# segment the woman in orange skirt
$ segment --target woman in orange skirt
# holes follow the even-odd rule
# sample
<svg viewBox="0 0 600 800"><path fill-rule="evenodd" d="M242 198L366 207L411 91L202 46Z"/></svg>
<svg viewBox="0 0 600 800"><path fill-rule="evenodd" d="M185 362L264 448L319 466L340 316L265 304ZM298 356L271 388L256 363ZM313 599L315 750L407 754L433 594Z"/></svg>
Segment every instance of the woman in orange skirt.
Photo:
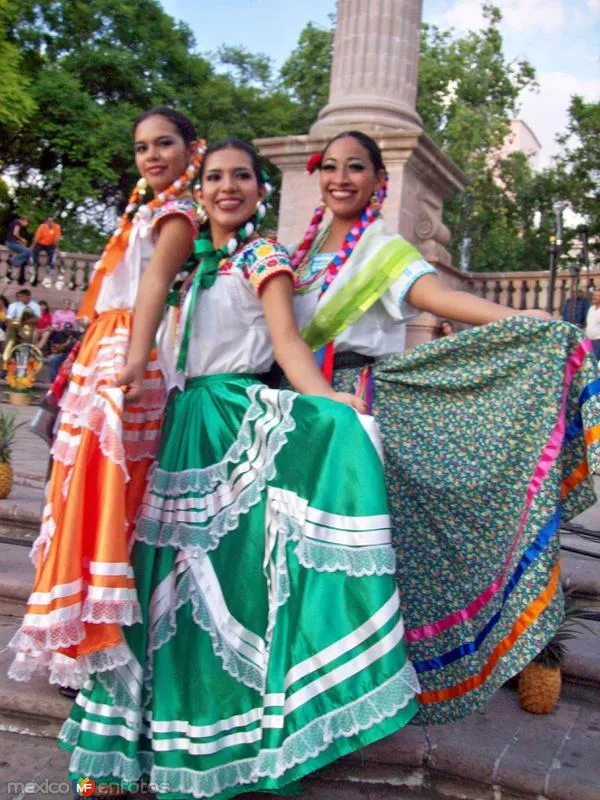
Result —
<svg viewBox="0 0 600 800"><path fill-rule="evenodd" d="M131 531L144 490L147 472L157 450L166 398L165 380L156 352L152 352L145 374L143 394L137 403L124 405L124 391L114 385L127 359L135 298L141 276L152 259L176 266L183 263L191 253L196 232L196 218L190 188L198 170L203 150L187 117L166 106L148 111L135 121L133 132L136 165L141 176L118 227L102 254L78 315L92 320L72 367L69 384L63 398L52 454L53 460L41 530L31 554L37 567L35 582L23 623L10 643L16 654L8 674L16 680L27 680L38 668L48 668L51 682L79 689L91 672L101 672L126 661L129 654L120 629L141 619L129 556ZM141 204L148 187L155 195L149 203Z"/></svg>

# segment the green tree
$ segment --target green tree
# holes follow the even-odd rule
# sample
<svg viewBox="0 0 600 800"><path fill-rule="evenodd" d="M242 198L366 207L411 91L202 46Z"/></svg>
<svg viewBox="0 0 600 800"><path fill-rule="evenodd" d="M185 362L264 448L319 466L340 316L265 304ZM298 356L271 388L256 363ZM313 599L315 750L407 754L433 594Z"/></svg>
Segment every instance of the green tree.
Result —
<svg viewBox="0 0 600 800"><path fill-rule="evenodd" d="M558 142L564 149L557 158L553 175L558 186L556 192L562 200L567 202L572 210L583 217L588 228L591 252L596 259L600 258L600 102L586 102L581 96L572 96L569 108L569 118L566 131L557 137Z"/></svg>
<svg viewBox="0 0 600 800"><path fill-rule="evenodd" d="M297 112L295 116L296 132L307 132L321 109L327 104L333 51L333 28L334 18L331 17L332 29L324 29L309 22L302 31L297 46L281 68L280 75L282 85L290 92L293 99L298 103Z"/></svg>
<svg viewBox="0 0 600 800"><path fill-rule="evenodd" d="M483 10L485 25L481 30L469 32L457 39L452 31L441 31L435 26L422 25L420 70L417 108L423 120L425 130L466 174L469 181L465 194L453 197L445 203L444 218L452 232L451 249L456 262L464 261L464 246L468 244L468 267L475 271L495 270L531 269L541 265L525 261L523 230L532 226L522 218L520 198L533 174L523 157L501 158L501 146L510 130L510 122L518 115L520 92L535 87L535 71L527 60L508 62L503 53L503 43L499 27L502 17L498 7L485 4Z"/></svg>
<svg viewBox="0 0 600 800"><path fill-rule="evenodd" d="M27 77L23 72L23 65L19 49L13 42L8 39L7 33L12 21L14 9L7 0L0 0L0 139L12 139L19 130L31 117L35 110L35 103L30 92L30 83Z"/></svg>
<svg viewBox="0 0 600 800"><path fill-rule="evenodd" d="M190 29L167 15L156 0L96 0L90 4L82 0L13 0L6 35L19 54L25 77L29 80L36 112L17 137L0 139L0 161L8 167L18 183L16 203L36 221L51 212L59 215L65 231L64 246L79 250L93 245L94 233L98 244L112 226L135 180L131 143L131 121L143 110L162 103L174 105L190 115L202 137L213 139L227 135L256 136L291 132L295 104L282 89L272 86L270 60L235 48L222 48L214 65L197 53Z"/></svg>

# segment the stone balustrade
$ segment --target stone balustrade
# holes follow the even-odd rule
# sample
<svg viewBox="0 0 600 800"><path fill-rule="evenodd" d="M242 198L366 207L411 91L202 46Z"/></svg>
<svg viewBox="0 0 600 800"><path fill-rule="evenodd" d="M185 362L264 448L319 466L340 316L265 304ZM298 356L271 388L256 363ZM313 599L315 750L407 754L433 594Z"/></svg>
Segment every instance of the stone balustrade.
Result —
<svg viewBox="0 0 600 800"><path fill-rule="evenodd" d="M517 310L537 308L546 309L548 303L549 271L533 271L494 273L463 273L451 266L439 264L439 269L445 282L454 288L466 290L492 301L506 305ZM39 284L31 291L36 299L47 299L51 306L55 294L60 298L67 296L72 298L75 304L79 302L88 284L97 256L83 253L61 253L57 271L51 289L42 286L41 281L46 275L43 252L40 257ZM556 278L552 308L555 315L559 316L564 303L573 291L573 276L568 272L559 272ZM5 293L10 291L8 287L17 288L18 269L13 267L11 278L7 279L9 250L0 244L0 283L7 287ZM588 294L596 287L600 288L600 270L585 270L580 275L578 288ZM421 334L414 338L413 343L430 338L432 327L436 324L433 317L422 315L411 327L423 328ZM424 257L434 260L433 255L422 248ZM29 287L29 267L26 282Z"/></svg>
<svg viewBox="0 0 600 800"><path fill-rule="evenodd" d="M70 297L75 305L79 303L88 284L95 264L99 256L90 254L61 252L56 264L51 287L44 287L41 282L47 275L47 261L45 252L41 252L40 257L40 267L38 271L38 285L31 289L35 300L46 299L51 308L59 306L62 297ZM13 290L18 288L19 267L9 267L10 251L4 246L0 244L0 293L8 294L11 301ZM26 286L30 288L31 267L26 267Z"/></svg>
<svg viewBox="0 0 600 800"><path fill-rule="evenodd" d="M558 317L564 304L576 287L574 279L570 272L561 272L557 274L552 301L549 306L548 298L550 280L548 271L540 271L520 272L490 273L463 273L464 281L463 288L489 300L506 305L517 310L540 308L545 310L550 307L553 313ZM600 288L600 270L587 270L580 273L577 289L589 293L596 287Z"/></svg>

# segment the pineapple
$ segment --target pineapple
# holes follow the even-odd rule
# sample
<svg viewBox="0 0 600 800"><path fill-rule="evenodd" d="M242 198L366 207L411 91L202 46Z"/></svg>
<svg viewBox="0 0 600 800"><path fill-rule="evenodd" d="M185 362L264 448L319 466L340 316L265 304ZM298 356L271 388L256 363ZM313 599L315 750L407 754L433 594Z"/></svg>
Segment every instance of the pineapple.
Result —
<svg viewBox="0 0 600 800"><path fill-rule="evenodd" d="M566 642L577 637L577 630L585 629L594 633L582 620L600 620L600 613L585 608L573 596L572 589L565 593L565 611L563 620L554 636L530 664L520 672L518 687L521 707L528 712L539 714L550 713L558 703L561 691L561 667L565 660L568 649Z"/></svg>
<svg viewBox="0 0 600 800"><path fill-rule="evenodd" d="M11 492L13 481L13 474L11 462L11 452L16 432L16 430L27 422L16 423L16 414L0 411L0 499L6 498Z"/></svg>

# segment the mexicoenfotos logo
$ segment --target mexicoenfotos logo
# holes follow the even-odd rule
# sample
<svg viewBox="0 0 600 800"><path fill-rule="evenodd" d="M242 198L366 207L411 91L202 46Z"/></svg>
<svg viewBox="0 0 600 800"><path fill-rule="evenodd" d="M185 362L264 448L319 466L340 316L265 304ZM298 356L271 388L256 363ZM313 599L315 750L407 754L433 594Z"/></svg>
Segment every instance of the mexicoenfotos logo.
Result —
<svg viewBox="0 0 600 800"><path fill-rule="evenodd" d="M92 795L95 789L95 781L89 777L83 777L73 781L73 790L77 797L88 797Z"/></svg>

